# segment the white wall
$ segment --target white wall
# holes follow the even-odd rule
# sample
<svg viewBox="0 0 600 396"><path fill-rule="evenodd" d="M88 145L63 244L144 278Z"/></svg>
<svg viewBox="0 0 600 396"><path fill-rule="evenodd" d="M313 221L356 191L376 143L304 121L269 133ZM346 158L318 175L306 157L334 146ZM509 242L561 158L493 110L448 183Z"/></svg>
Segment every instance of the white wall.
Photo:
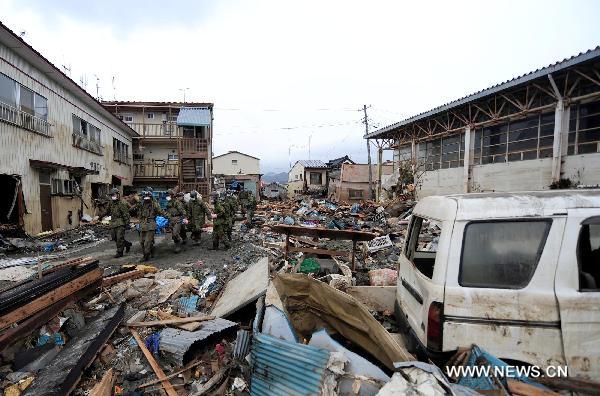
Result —
<svg viewBox="0 0 600 396"><path fill-rule="evenodd" d="M425 172L422 176L420 189L416 192L419 198L431 195L441 195L458 193L462 192L462 188L463 167L453 168L430 171Z"/></svg>
<svg viewBox="0 0 600 396"><path fill-rule="evenodd" d="M586 154L567 156L564 158L563 169L564 178L568 178L574 182L583 185L600 185L600 153L592 153Z"/></svg>
<svg viewBox="0 0 600 396"><path fill-rule="evenodd" d="M540 159L473 166L473 177L472 192L487 192L496 191L500 192L517 191L535 191L548 189L552 181L552 158L545 158Z"/></svg>
<svg viewBox="0 0 600 396"><path fill-rule="evenodd" d="M213 174L233 175L240 174L260 174L260 160L238 153L229 153L219 156L213 158ZM232 163L232 161L236 161L237 163Z"/></svg>

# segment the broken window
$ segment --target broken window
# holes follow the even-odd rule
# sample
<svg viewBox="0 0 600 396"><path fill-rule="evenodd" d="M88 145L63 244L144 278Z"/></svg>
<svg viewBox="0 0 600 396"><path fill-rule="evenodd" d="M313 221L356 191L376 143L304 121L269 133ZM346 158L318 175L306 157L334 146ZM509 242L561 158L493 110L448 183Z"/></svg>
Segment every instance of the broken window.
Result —
<svg viewBox="0 0 600 396"><path fill-rule="evenodd" d="M127 163L129 159L128 156L128 152L129 146L125 143L113 137L113 154L114 160L123 163Z"/></svg>
<svg viewBox="0 0 600 396"><path fill-rule="evenodd" d="M592 103L582 104L572 107L571 111L569 131L568 155L600 152L600 102L594 102Z"/></svg>
<svg viewBox="0 0 600 396"><path fill-rule="evenodd" d="M495 288L518 289L527 286L534 273L544 247L551 224L551 220L544 220L475 222L471 222L465 227L461 263L459 274L459 285L467 287Z"/></svg>
<svg viewBox="0 0 600 396"><path fill-rule="evenodd" d="M320 172L310 172L310 184L315 185L321 185L322 183L322 173Z"/></svg>
<svg viewBox="0 0 600 396"><path fill-rule="evenodd" d="M433 273L438 245L442 230L441 223L436 220L413 216L409 233L409 238L405 246L405 253L408 259L414 263L417 270L430 279Z"/></svg>
<svg viewBox="0 0 600 396"><path fill-rule="evenodd" d="M76 189L76 180L56 179L52 179L51 190L51 195L75 195Z"/></svg>
<svg viewBox="0 0 600 396"><path fill-rule="evenodd" d="M600 287L600 216L587 219L582 222L577 248L577 257L579 269L579 291L597 291Z"/></svg>
<svg viewBox="0 0 600 396"><path fill-rule="evenodd" d="M359 199L363 198L363 190L357 189L349 189L348 192L349 199Z"/></svg>
<svg viewBox="0 0 600 396"><path fill-rule="evenodd" d="M102 155L101 137L101 130L97 127L93 125L73 114L72 116L73 128L73 132L72 136L73 140L73 146L90 151L99 155Z"/></svg>

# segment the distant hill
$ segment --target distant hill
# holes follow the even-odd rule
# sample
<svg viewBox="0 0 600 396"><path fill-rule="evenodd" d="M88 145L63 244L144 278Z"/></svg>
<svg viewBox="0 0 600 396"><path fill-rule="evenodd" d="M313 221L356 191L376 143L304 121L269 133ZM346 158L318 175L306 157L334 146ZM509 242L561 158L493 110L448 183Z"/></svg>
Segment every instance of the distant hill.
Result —
<svg viewBox="0 0 600 396"><path fill-rule="evenodd" d="M276 173L271 172L264 174L262 177L262 181L265 182L272 182L274 181L283 184L287 183L288 179L288 173L286 172Z"/></svg>

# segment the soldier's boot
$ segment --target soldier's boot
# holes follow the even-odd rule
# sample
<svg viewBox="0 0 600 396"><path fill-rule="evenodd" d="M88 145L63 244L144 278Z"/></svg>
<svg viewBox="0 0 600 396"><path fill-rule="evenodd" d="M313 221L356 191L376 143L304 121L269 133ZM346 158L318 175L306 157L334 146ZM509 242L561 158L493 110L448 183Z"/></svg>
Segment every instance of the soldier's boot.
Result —
<svg viewBox="0 0 600 396"><path fill-rule="evenodd" d="M139 262L145 262L149 261L150 257L150 255L148 254L144 254L142 258L140 258Z"/></svg>
<svg viewBox="0 0 600 396"><path fill-rule="evenodd" d="M153 245L150 251L150 257L153 258L154 258L155 248L155 246Z"/></svg>
<svg viewBox="0 0 600 396"><path fill-rule="evenodd" d="M219 240L217 239L213 239L212 243L212 247L207 250L216 250L214 251L218 250L219 242Z"/></svg>
<svg viewBox="0 0 600 396"><path fill-rule="evenodd" d="M176 254L181 252L181 248L178 241L174 241L174 250L173 250Z"/></svg>
<svg viewBox="0 0 600 396"><path fill-rule="evenodd" d="M128 253L129 253L132 245L132 243L128 241L125 241L125 252Z"/></svg>
<svg viewBox="0 0 600 396"><path fill-rule="evenodd" d="M123 257L123 252L121 251L117 251L114 257L114 258L118 258Z"/></svg>

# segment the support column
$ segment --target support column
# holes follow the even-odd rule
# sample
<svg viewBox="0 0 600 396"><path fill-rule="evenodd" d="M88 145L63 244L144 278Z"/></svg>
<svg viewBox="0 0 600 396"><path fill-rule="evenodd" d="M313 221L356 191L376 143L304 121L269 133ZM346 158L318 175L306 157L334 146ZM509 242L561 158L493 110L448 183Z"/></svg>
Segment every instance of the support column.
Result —
<svg viewBox="0 0 600 396"><path fill-rule="evenodd" d="M418 161L417 154L417 144L414 138L411 141L411 170L413 175L415 174L417 167L417 159Z"/></svg>
<svg viewBox="0 0 600 396"><path fill-rule="evenodd" d="M472 188L472 167L474 155L474 137L471 131L470 126L466 126L464 131L465 135L465 145L463 173L463 192L467 193L471 192Z"/></svg>
<svg viewBox="0 0 600 396"><path fill-rule="evenodd" d="M552 174L552 182L556 182L560 180L562 168L563 146L563 136L565 116L565 111L564 102L561 98L556 104L555 113L555 120L553 140Z"/></svg>
<svg viewBox="0 0 600 396"><path fill-rule="evenodd" d="M563 159L567 154L567 150L569 146L569 126L570 112L569 108L565 106L564 100L560 99L556 104L556 108L554 111L554 141L552 147L552 182L559 181L562 177L563 170L562 165Z"/></svg>
<svg viewBox="0 0 600 396"><path fill-rule="evenodd" d="M378 203L381 199L382 185L381 187L382 179L382 168L383 152L383 148L379 146L378 151L378 166L377 171L378 173L377 178L378 176L377 183L377 201Z"/></svg>

